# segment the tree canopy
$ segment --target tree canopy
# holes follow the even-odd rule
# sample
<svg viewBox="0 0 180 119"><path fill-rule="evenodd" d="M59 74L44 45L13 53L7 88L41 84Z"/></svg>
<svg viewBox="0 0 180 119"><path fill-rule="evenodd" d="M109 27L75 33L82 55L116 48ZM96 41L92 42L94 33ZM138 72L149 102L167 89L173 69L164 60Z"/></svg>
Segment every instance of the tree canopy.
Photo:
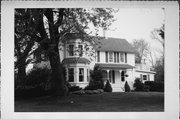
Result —
<svg viewBox="0 0 180 119"><path fill-rule="evenodd" d="M35 8L29 9L15 9L15 60L15 65L18 69L18 73L21 78L25 77L25 67L29 60L27 60L30 55L39 50L44 52L47 56L50 62L52 73L52 79L56 86L56 91L60 94L66 92L65 90L64 79L62 75L62 65L60 61L61 58L59 54L59 42L64 42L68 40L66 36L70 37L70 34L77 34L83 40L92 41L91 32L88 32L89 24L92 24L96 31L99 27L107 30L108 28L114 20L113 18L113 14L116 10L109 8L90 8L86 9L82 8L43 8L33 9Z"/></svg>
<svg viewBox="0 0 180 119"><path fill-rule="evenodd" d="M142 60L146 59L148 55L150 49L149 48L149 44L143 39L134 39L134 42L133 40L132 45L136 51L135 56L135 63L142 63Z"/></svg>

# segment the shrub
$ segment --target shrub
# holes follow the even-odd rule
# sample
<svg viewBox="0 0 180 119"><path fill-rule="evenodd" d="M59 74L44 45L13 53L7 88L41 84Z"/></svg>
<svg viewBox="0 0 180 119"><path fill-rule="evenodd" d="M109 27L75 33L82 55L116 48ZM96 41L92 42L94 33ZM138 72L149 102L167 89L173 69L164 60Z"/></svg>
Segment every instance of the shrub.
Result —
<svg viewBox="0 0 180 119"><path fill-rule="evenodd" d="M145 84L147 86L149 86L149 91L154 91L163 92L164 90L164 83L162 83L151 81L146 81Z"/></svg>
<svg viewBox="0 0 180 119"><path fill-rule="evenodd" d="M135 89L135 91L144 91L144 84L141 82L139 78L136 78L135 81L134 85Z"/></svg>
<svg viewBox="0 0 180 119"><path fill-rule="evenodd" d="M51 70L47 68L36 68L34 69L30 72L28 74L24 80L24 82L23 83L19 83L19 84L15 86L15 96L18 97L29 97L40 96L44 95L49 94L52 92L53 86L50 79L51 79Z"/></svg>
<svg viewBox="0 0 180 119"><path fill-rule="evenodd" d="M127 81L125 83L125 92L130 92L130 87Z"/></svg>
<svg viewBox="0 0 180 119"><path fill-rule="evenodd" d="M112 88L110 82L107 80L104 90L106 92L112 92Z"/></svg>
<svg viewBox="0 0 180 119"><path fill-rule="evenodd" d="M93 70L93 71L90 72L91 79L88 86L85 87L85 90L92 90L103 89L104 87L104 83L102 74L102 70L98 67L100 66L95 66Z"/></svg>
<svg viewBox="0 0 180 119"><path fill-rule="evenodd" d="M69 88L68 86L69 92L73 92L82 90L83 89L78 86L70 86Z"/></svg>

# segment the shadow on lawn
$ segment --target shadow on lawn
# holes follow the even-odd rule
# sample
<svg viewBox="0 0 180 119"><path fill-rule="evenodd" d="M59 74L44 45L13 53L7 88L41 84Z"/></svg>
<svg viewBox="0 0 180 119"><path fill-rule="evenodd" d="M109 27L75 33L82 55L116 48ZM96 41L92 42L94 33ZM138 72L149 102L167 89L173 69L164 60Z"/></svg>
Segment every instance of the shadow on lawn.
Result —
<svg viewBox="0 0 180 119"><path fill-rule="evenodd" d="M136 112L145 112L143 111L150 112L160 112L164 111L164 93L160 92L131 92L125 93L127 92L110 93L106 93L106 92L102 94L82 95L76 95L72 94L65 98L56 98L48 96L21 100L16 100L15 103L15 112L131 112L129 111Z"/></svg>

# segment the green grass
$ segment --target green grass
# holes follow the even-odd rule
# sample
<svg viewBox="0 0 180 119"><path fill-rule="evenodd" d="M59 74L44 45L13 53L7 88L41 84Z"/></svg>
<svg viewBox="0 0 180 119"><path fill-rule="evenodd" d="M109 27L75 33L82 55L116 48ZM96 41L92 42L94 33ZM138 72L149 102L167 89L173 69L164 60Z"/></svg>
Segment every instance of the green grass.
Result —
<svg viewBox="0 0 180 119"><path fill-rule="evenodd" d="M88 95L71 95L63 99L62 98L58 98L48 97L50 96L43 97L20 100L16 100L15 103L15 112L127 112L131 111L134 112L146 111L151 112L159 112L164 111L164 93L158 92L127 92L129 93L123 92L120 92L116 93L107 93Z"/></svg>

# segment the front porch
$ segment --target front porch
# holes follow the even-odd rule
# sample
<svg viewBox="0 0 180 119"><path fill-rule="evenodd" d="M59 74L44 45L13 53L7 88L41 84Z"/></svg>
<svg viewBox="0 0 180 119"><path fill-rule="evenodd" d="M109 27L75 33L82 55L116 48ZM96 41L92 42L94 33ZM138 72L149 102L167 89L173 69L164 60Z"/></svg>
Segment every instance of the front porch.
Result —
<svg viewBox="0 0 180 119"><path fill-rule="evenodd" d="M100 64L99 66L103 71L103 79L105 84L107 80L109 81L113 89L113 92L123 92L125 91L124 86L126 81L127 81L131 89L133 89L134 77L134 72L133 68L135 67L125 64L121 65L113 64L108 64L108 67L104 67L107 65Z"/></svg>

